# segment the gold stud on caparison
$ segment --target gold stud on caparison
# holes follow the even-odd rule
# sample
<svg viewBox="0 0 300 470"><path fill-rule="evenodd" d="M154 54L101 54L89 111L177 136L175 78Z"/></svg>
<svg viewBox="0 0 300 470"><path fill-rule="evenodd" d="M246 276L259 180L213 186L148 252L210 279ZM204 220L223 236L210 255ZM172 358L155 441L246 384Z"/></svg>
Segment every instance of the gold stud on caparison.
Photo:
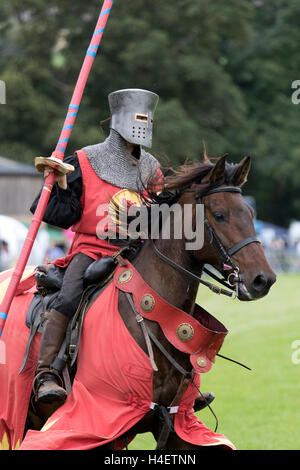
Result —
<svg viewBox="0 0 300 470"><path fill-rule="evenodd" d="M153 310L155 303L154 297L150 294L145 294L142 298L140 304L143 311L147 313L151 312Z"/></svg>
<svg viewBox="0 0 300 470"><path fill-rule="evenodd" d="M187 342L191 340L193 338L194 334L194 330L192 326L188 323L183 323L179 325L176 331L176 333L179 339L183 342Z"/></svg>
<svg viewBox="0 0 300 470"><path fill-rule="evenodd" d="M206 367L207 363L207 361L205 357L201 356L199 356L197 360L197 365L201 368L202 368Z"/></svg>
<svg viewBox="0 0 300 470"><path fill-rule="evenodd" d="M131 279L133 275L133 271L130 269L124 271L119 275L118 280L118 282L121 284L123 284L127 282Z"/></svg>

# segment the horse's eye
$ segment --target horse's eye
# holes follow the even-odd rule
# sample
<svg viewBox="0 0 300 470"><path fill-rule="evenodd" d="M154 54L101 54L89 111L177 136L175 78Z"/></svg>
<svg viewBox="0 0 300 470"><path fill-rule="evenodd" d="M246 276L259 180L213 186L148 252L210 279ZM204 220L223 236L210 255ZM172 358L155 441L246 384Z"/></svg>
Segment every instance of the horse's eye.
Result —
<svg viewBox="0 0 300 470"><path fill-rule="evenodd" d="M216 222L220 223L224 223L226 220L225 214L222 212L216 212L212 214L214 215L213 216Z"/></svg>

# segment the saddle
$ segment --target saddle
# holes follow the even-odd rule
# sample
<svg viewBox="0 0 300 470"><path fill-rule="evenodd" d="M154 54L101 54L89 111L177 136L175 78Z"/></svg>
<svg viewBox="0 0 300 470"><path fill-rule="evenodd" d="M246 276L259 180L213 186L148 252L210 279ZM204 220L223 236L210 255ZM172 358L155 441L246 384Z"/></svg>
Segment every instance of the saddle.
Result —
<svg viewBox="0 0 300 470"><path fill-rule="evenodd" d="M62 286L65 269L52 264L38 266L36 274L37 288L40 293L43 290L53 292L60 290ZM116 266L116 257L108 256L99 259L90 264L86 270L83 278L85 288L93 284L97 284L107 276Z"/></svg>
<svg viewBox="0 0 300 470"><path fill-rule="evenodd" d="M65 381L69 386L69 392L71 387L70 380L65 374L74 368L77 356L81 331L85 314L95 294L100 294L108 284L112 278L115 269L119 261L118 253L113 256L103 257L93 262L86 270L84 274L84 289L79 306L73 318L71 319L67 328L65 339L57 357L52 365L57 370L63 374ZM22 372L26 364L32 341L37 332L42 332L44 320L42 314L47 310L51 309L52 305L62 286L65 269L56 266L52 264L38 266L35 277L37 284L37 292L35 293L27 312L25 322L26 326L30 329L30 333L21 367L18 373ZM66 371L67 364L69 371Z"/></svg>

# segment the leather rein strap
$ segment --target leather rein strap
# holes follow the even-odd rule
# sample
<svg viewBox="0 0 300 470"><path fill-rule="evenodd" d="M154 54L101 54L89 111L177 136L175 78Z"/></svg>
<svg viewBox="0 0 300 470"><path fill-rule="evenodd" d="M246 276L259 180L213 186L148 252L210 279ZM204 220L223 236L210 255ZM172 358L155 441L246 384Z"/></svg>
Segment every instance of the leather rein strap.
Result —
<svg viewBox="0 0 300 470"><path fill-rule="evenodd" d="M173 261L162 253L156 246L153 240L151 240L152 242L153 249L156 255L160 258L165 262L191 279L200 283L207 287L215 293L220 294L226 295L230 297L234 294L230 292L229 292L224 289L220 288L209 282L202 279L198 276L190 271L187 270ZM233 287L225 285L231 289ZM220 280L218 279L216 278L216 280Z"/></svg>

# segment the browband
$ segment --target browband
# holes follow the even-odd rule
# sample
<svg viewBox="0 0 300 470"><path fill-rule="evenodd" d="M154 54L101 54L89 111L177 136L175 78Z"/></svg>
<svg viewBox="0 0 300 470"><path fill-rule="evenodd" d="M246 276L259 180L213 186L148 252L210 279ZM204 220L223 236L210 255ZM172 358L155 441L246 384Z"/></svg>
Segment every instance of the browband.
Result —
<svg viewBox="0 0 300 470"><path fill-rule="evenodd" d="M219 187L209 190L200 196L204 197L204 196L216 193L223 192L229 192L242 193L242 191L240 187L230 186L226 187Z"/></svg>

